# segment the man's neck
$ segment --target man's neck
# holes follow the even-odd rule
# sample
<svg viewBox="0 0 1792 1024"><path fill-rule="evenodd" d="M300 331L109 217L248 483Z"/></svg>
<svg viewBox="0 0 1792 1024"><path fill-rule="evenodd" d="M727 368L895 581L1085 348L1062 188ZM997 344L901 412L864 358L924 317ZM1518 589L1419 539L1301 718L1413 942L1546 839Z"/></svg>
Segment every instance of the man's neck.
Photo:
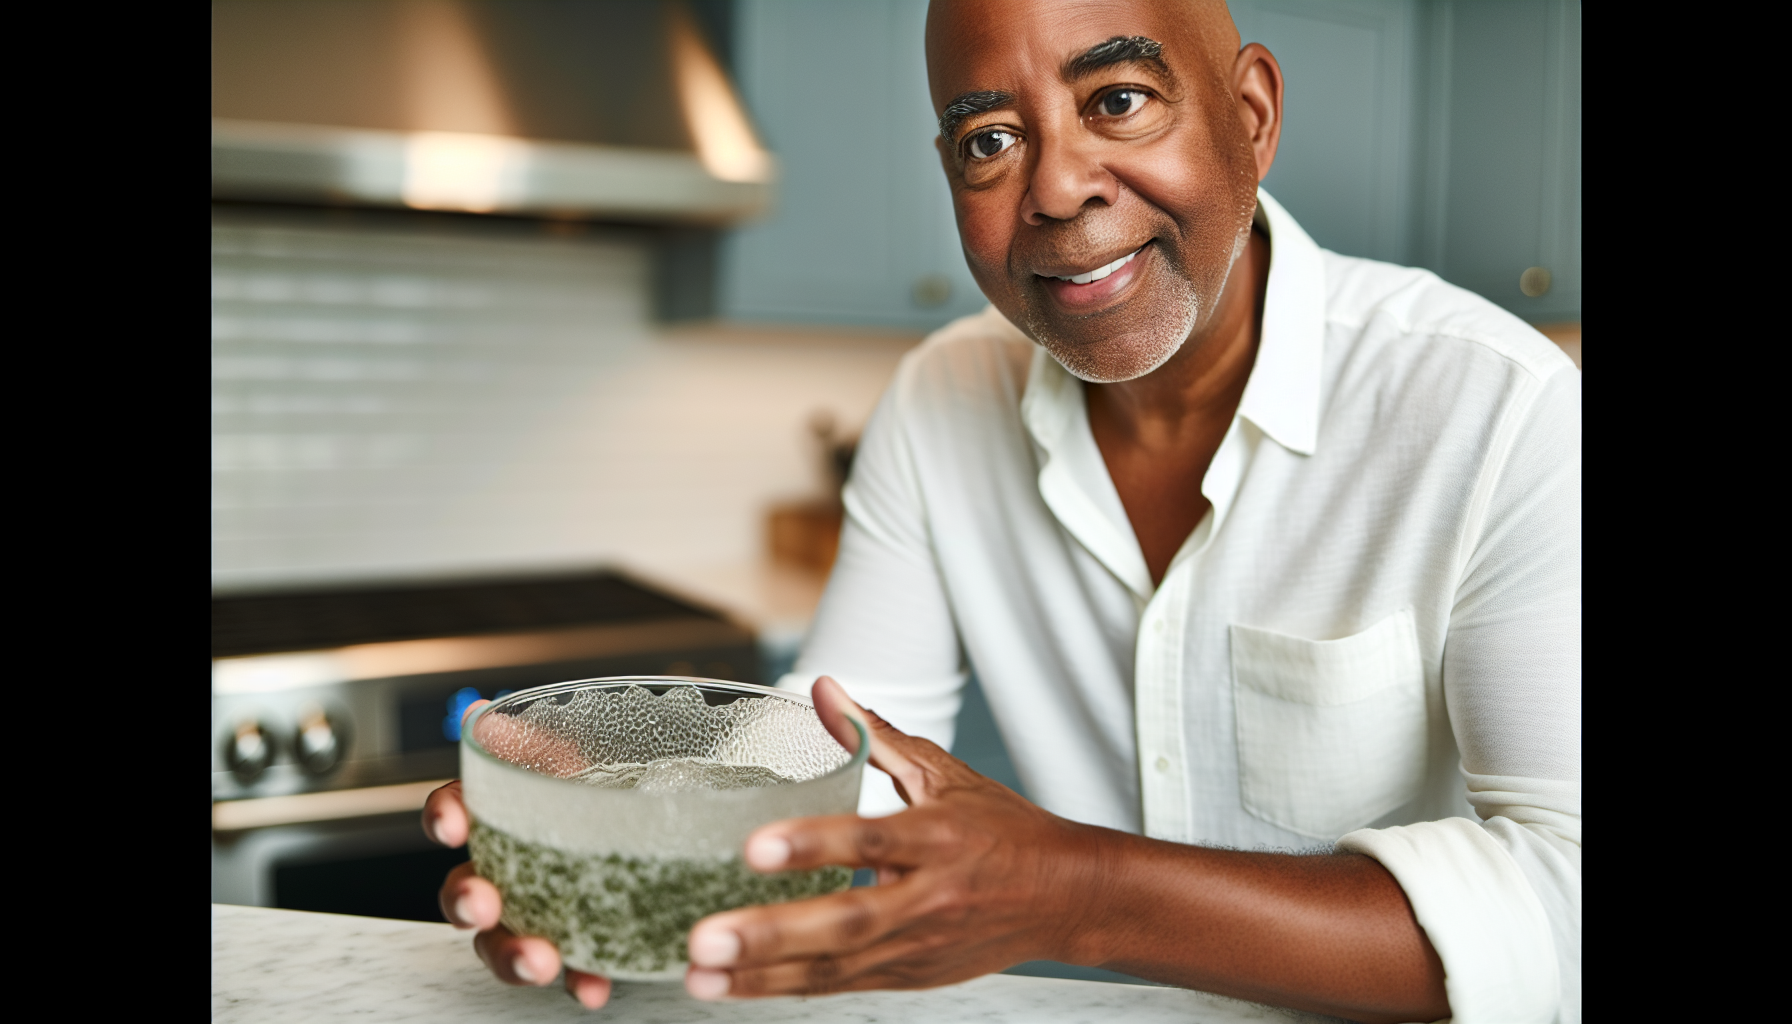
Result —
<svg viewBox="0 0 1792 1024"><path fill-rule="evenodd" d="M1153 582L1160 584L1177 550L1208 511L1209 503L1201 489L1204 476L1234 417L1255 360L1270 258L1269 238L1253 230L1244 255L1235 263L1214 317L1163 366L1140 379L1119 383L1085 385L1090 428L1132 525Z"/></svg>

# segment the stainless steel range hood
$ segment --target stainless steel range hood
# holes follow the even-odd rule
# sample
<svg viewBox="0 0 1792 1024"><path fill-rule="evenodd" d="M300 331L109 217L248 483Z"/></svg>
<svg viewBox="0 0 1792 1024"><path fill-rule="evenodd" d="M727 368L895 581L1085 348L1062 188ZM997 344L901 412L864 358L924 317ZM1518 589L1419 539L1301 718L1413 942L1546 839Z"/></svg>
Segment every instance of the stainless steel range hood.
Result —
<svg viewBox="0 0 1792 1024"><path fill-rule="evenodd" d="M757 213L769 203L776 164L760 143L731 82L687 3L678 0L216 0L212 6L212 195L220 199L367 205L572 218L723 224Z"/></svg>

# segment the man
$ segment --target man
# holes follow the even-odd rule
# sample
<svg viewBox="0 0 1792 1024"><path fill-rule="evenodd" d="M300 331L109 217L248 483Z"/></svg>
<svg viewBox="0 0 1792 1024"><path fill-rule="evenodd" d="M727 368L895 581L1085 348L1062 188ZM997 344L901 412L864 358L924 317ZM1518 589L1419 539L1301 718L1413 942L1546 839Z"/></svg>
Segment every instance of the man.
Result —
<svg viewBox="0 0 1792 1024"><path fill-rule="evenodd" d="M1272 165L1281 126L1282 73L1262 46L1243 46L1221 2L935 0L926 29L930 84L966 259L993 309L943 329L906 359L861 442L838 563L794 681L811 681L821 719L850 747L849 715L871 724L872 757L910 808L887 818L796 819L755 832L744 855L760 871L840 863L877 868L879 885L815 900L716 914L692 930L687 988L701 999L951 983L1036 958L1099 965L1156 980L1362 1020L1546 1021L1579 1019L1579 378L1570 361L1520 321L1426 273L1323 253L1257 185ZM560 968L551 944L502 930L496 890L463 867L444 885L443 904L505 981L545 984ZM966 670L977 671L1034 805L944 754ZM466 816L452 787L431 799L425 826L445 842L464 842ZM605 980L569 973L567 986L589 1006L607 997Z"/></svg>

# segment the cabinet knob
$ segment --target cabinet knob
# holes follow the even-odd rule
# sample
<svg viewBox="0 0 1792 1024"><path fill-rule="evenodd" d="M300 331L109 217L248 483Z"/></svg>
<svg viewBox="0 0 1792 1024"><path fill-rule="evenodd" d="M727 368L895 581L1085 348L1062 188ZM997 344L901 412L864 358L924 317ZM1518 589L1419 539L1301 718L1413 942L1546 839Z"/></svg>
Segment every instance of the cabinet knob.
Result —
<svg viewBox="0 0 1792 1024"><path fill-rule="evenodd" d="M945 304L952 296L952 282L946 275L934 273L922 276L913 284L912 297L916 305L925 308L934 308Z"/></svg>
<svg viewBox="0 0 1792 1024"><path fill-rule="evenodd" d="M1540 297L1544 295L1550 290L1552 283L1552 274L1546 267L1532 266L1523 271L1521 275L1519 285L1523 294L1529 297Z"/></svg>

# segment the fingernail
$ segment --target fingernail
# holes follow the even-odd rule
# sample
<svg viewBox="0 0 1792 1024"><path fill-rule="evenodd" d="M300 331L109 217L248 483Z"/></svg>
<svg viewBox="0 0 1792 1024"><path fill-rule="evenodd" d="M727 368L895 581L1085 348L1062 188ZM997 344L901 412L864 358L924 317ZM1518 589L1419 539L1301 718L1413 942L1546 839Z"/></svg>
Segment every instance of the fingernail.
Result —
<svg viewBox="0 0 1792 1024"><path fill-rule="evenodd" d="M526 983L537 984L540 980L527 961L526 957L519 955L513 961L512 968L513 972L518 978Z"/></svg>
<svg viewBox="0 0 1792 1024"><path fill-rule="evenodd" d="M453 904L454 925L458 928L470 928L475 926L477 919L469 895L461 895Z"/></svg>
<svg viewBox="0 0 1792 1024"><path fill-rule="evenodd" d="M750 842L746 851L746 858L750 866L764 870L778 868L788 863L792 854L792 847L787 839L777 836L760 836Z"/></svg>
<svg viewBox="0 0 1792 1024"><path fill-rule="evenodd" d="M725 997L730 990L730 978L726 972L699 968L691 971L687 976L686 984L688 992L696 999L713 1000Z"/></svg>
<svg viewBox="0 0 1792 1024"><path fill-rule="evenodd" d="M706 929L693 933L689 941L689 955L692 962L703 967L725 967L733 965L740 956L741 943L738 934L730 930L718 927Z"/></svg>
<svg viewBox="0 0 1792 1024"><path fill-rule="evenodd" d="M440 817L428 819L425 823L425 830L433 841L440 845L446 846L450 845L442 834Z"/></svg>

